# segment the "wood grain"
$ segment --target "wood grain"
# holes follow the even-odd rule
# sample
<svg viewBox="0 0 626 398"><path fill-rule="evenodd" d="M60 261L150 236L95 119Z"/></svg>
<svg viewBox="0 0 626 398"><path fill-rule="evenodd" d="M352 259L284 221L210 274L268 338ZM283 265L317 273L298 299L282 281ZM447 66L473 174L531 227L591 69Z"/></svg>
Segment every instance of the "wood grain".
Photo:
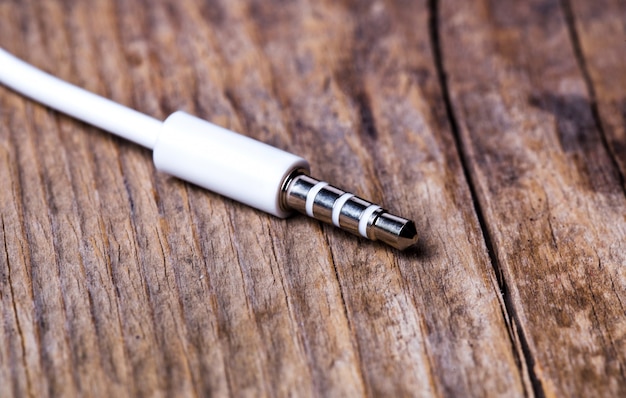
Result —
<svg viewBox="0 0 626 398"><path fill-rule="evenodd" d="M419 248L402 253L302 217L280 220L155 171L148 151L48 109L0 86L0 396L485 396L620 395L626 392L623 301L626 284L626 199L624 195L624 122L619 115L624 83L617 39L597 44L603 34L619 35L621 5L606 0L606 11L580 1L482 2L406 0L366 1L210 1L0 0L0 47L68 81L161 119L179 108L310 159L314 174L416 220L421 238Z"/></svg>
<svg viewBox="0 0 626 398"><path fill-rule="evenodd" d="M604 143L603 132L594 116L588 87L576 56L563 7L557 1L534 1L513 3L444 1L441 5L441 34L445 69L449 77L449 92L463 152L494 251L494 261L502 272L508 300L528 358L532 360L531 376L537 388L549 396L619 396L625 393L624 357L626 325L623 321L626 284L624 269L626 262L626 201L619 180L619 171Z"/></svg>
<svg viewBox="0 0 626 398"><path fill-rule="evenodd" d="M613 160L619 168L622 185L626 188L626 148L624 144L626 140L626 65L623 61L626 48L624 37L626 37L626 3L617 1L609 1L597 2L592 5L582 1L564 2L566 14L569 19L569 26L581 70L587 80L595 119L598 126L602 133Z"/></svg>

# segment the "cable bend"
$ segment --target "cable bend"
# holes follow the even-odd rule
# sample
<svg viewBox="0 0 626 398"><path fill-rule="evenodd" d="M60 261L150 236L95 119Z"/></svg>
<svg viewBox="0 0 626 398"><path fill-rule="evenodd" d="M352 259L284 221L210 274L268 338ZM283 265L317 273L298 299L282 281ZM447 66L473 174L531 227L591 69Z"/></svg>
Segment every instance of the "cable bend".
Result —
<svg viewBox="0 0 626 398"><path fill-rule="evenodd" d="M153 150L162 125L161 121L66 82L36 68L0 48L0 83L28 97L49 107Z"/></svg>

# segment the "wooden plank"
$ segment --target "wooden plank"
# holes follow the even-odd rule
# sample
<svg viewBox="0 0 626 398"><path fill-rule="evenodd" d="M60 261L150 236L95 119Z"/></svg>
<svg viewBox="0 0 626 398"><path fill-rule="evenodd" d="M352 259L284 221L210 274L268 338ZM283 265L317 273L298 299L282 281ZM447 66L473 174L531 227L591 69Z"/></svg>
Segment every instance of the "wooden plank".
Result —
<svg viewBox="0 0 626 398"><path fill-rule="evenodd" d="M503 275L510 309L521 332L536 391L549 396L621 396L626 393L624 300L626 292L626 202L617 169L606 148L598 125L594 119L587 85L580 69L561 4L557 1L499 2L471 2L441 1L439 24L445 70L449 78L449 91L464 155L493 246L496 262Z"/></svg>
<svg viewBox="0 0 626 398"><path fill-rule="evenodd" d="M328 395L518 396L532 394L523 347L510 320L485 245L449 122L430 35L430 5L425 2L298 2L95 1L38 2L31 0L0 2L0 23L0 46L65 79L158 118L180 108L310 158L316 174L416 219L423 239L418 251L399 253L300 217L281 221L154 171L149 152L51 111L0 87L0 186L0 269L2 325L0 331L0 396L113 395L117 396Z"/></svg>
<svg viewBox="0 0 626 398"><path fill-rule="evenodd" d="M626 64L624 60L624 39L626 35L626 2L615 0L605 0L593 2L577 1L564 2L570 18L570 27L576 45L580 52L580 64L589 80L592 98L596 107L594 116L598 117L601 121L600 125L613 158L618 165L620 170L622 183L626 191Z"/></svg>

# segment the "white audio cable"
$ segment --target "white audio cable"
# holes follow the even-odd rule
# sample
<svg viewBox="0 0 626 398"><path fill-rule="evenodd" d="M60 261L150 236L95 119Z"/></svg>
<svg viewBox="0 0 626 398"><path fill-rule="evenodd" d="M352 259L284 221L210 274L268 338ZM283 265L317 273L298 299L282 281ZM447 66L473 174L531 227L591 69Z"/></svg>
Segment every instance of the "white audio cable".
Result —
<svg viewBox="0 0 626 398"><path fill-rule="evenodd" d="M309 176L309 163L302 158L218 126L180 111L171 115L163 122L58 79L22 61L0 48L0 83L49 107L153 150L153 160L157 169L248 205L282 218L286 217L294 210L372 240L379 240L401 250L416 244L417 232L413 221L391 214L379 206Z"/></svg>

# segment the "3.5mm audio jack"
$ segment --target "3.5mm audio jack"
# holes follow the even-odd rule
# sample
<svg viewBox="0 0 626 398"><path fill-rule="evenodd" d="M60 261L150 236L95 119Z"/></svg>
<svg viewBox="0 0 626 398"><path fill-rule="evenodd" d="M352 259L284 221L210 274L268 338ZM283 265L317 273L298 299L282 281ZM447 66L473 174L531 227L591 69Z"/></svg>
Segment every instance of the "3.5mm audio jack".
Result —
<svg viewBox="0 0 626 398"><path fill-rule="evenodd" d="M153 150L153 159L156 169L187 181L281 218L287 217L294 210L372 240L380 240L402 251L417 242L417 234L413 221L391 214L379 206L309 176L309 163L303 158L236 133L181 111L175 112L163 122L72 85L33 67L0 49L0 83L55 109Z"/></svg>
<svg viewBox="0 0 626 398"><path fill-rule="evenodd" d="M417 242L418 237L415 225L413 221L391 214L379 206L324 182L309 176L302 170L298 170L287 178L282 190L283 204L287 207L298 211L311 217L343 229L357 235L373 240L379 240L400 250L404 250Z"/></svg>

